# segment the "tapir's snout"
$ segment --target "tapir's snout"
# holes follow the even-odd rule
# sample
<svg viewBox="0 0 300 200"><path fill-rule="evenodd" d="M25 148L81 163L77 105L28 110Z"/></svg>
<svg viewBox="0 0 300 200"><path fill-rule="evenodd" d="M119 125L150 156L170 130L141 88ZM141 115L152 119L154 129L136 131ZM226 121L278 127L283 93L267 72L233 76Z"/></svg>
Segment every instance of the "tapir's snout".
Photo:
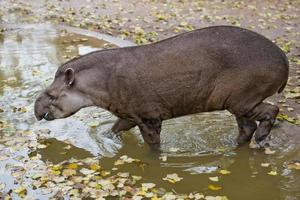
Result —
<svg viewBox="0 0 300 200"><path fill-rule="evenodd" d="M40 120L45 119L47 120L48 116L49 118L48 109L48 105L45 104L45 102L47 102L45 94L42 93L37 99L35 102L34 107L34 112L36 119L40 121Z"/></svg>

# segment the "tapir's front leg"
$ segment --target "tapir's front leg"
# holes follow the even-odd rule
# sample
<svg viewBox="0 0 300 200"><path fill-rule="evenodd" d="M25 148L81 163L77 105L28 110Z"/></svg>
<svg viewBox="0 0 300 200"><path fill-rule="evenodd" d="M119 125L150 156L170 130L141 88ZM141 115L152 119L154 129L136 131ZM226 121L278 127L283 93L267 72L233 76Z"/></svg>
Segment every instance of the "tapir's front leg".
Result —
<svg viewBox="0 0 300 200"><path fill-rule="evenodd" d="M142 119L142 123L138 124L138 126L143 137L145 142L149 144L150 145L156 144L160 144L160 137L161 127L162 121L159 119Z"/></svg>

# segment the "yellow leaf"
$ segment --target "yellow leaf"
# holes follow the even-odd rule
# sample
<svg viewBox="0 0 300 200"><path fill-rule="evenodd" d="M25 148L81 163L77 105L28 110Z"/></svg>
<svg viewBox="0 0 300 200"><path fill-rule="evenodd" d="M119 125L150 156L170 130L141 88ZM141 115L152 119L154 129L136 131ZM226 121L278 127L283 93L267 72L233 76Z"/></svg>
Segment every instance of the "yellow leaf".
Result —
<svg viewBox="0 0 300 200"><path fill-rule="evenodd" d="M91 164L90 166L90 170L91 169L95 171L100 169L101 167L97 164Z"/></svg>
<svg viewBox="0 0 300 200"><path fill-rule="evenodd" d="M25 187L21 187L16 189L13 191L19 195L19 197L23 198L27 195L27 191Z"/></svg>
<svg viewBox="0 0 300 200"><path fill-rule="evenodd" d="M77 169L78 167L79 166L75 163L70 163L67 167L67 168L72 169Z"/></svg>
<svg viewBox="0 0 300 200"><path fill-rule="evenodd" d="M231 172L227 170L221 169L223 170L219 170L219 173L225 175L232 173Z"/></svg>
<svg viewBox="0 0 300 200"><path fill-rule="evenodd" d="M62 167L58 165L55 165L51 168L54 170L60 170Z"/></svg>
<svg viewBox="0 0 300 200"><path fill-rule="evenodd" d="M223 188L219 186L217 186L210 184L209 186L208 184L208 188L211 190L215 190L213 191L217 190L221 190Z"/></svg>
<svg viewBox="0 0 300 200"><path fill-rule="evenodd" d="M60 175L62 173L58 170L52 170L51 173L55 175Z"/></svg>
<svg viewBox="0 0 300 200"><path fill-rule="evenodd" d="M88 127L89 126L92 128L97 128L95 127L99 126L100 123L97 121L92 122L88 123Z"/></svg>
<svg viewBox="0 0 300 200"><path fill-rule="evenodd" d="M264 167L269 167L270 165L270 163L261 163L261 166Z"/></svg>
<svg viewBox="0 0 300 200"><path fill-rule="evenodd" d="M267 173L270 175L275 176L277 175L277 172L275 171L271 171Z"/></svg>
<svg viewBox="0 0 300 200"><path fill-rule="evenodd" d="M72 169L64 169L62 173L63 175L64 176L68 176L66 177L71 176L76 174L76 170Z"/></svg>
<svg viewBox="0 0 300 200"><path fill-rule="evenodd" d="M220 179L216 176L217 177L209 177L210 180L214 182L218 182L219 180Z"/></svg>
<svg viewBox="0 0 300 200"><path fill-rule="evenodd" d="M150 199L153 200L161 200L161 198L159 198L155 195Z"/></svg>
<svg viewBox="0 0 300 200"><path fill-rule="evenodd" d="M164 178L162 179L168 181L171 183L175 183L182 180L183 178L178 176L176 173L172 173L174 174L169 174Z"/></svg>
<svg viewBox="0 0 300 200"><path fill-rule="evenodd" d="M153 183L142 183L142 188L145 192L146 191L155 187L155 184Z"/></svg>

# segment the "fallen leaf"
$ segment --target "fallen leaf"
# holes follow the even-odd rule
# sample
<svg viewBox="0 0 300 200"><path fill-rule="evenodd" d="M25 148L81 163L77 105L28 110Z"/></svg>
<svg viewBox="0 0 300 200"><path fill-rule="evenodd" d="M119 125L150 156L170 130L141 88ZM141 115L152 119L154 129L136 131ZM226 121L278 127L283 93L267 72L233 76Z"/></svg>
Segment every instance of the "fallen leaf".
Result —
<svg viewBox="0 0 300 200"><path fill-rule="evenodd" d="M205 200L227 200L229 199L225 196L207 196L206 195Z"/></svg>
<svg viewBox="0 0 300 200"><path fill-rule="evenodd" d="M85 168L81 168L83 169L80 169L80 172L85 175L87 175L91 174L95 172L94 170L90 170Z"/></svg>
<svg viewBox="0 0 300 200"><path fill-rule="evenodd" d="M160 157L159 157L163 162L167 161L167 156L162 156Z"/></svg>
<svg viewBox="0 0 300 200"><path fill-rule="evenodd" d="M269 174L268 175L276 176L277 174L277 172L275 171L271 171L267 173Z"/></svg>
<svg viewBox="0 0 300 200"><path fill-rule="evenodd" d="M213 191L220 190L222 189L222 187L210 184L209 186L208 184L208 188L211 190L215 190Z"/></svg>
<svg viewBox="0 0 300 200"><path fill-rule="evenodd" d="M75 163L72 163L68 164L67 168L72 169L77 169L78 167L79 166Z"/></svg>
<svg viewBox="0 0 300 200"><path fill-rule="evenodd" d="M0 183L0 191L4 189L6 185L4 183Z"/></svg>
<svg viewBox="0 0 300 200"><path fill-rule="evenodd" d="M177 152L181 149L172 147L168 150L171 152Z"/></svg>
<svg viewBox="0 0 300 200"><path fill-rule="evenodd" d="M223 170L219 170L219 173L225 175L232 173L231 172L227 170L221 169Z"/></svg>
<svg viewBox="0 0 300 200"><path fill-rule="evenodd" d="M171 183L175 183L182 180L183 178L178 176L176 173L172 173L174 174L169 174L164 178L162 179L168 181Z"/></svg>
<svg viewBox="0 0 300 200"><path fill-rule="evenodd" d="M157 185L153 183L142 183L142 188L146 190L147 191L149 189L151 189L155 187Z"/></svg>
<svg viewBox="0 0 300 200"><path fill-rule="evenodd" d="M210 180L214 182L218 182L219 180L220 179L216 176L214 177L209 177L209 181Z"/></svg>
<svg viewBox="0 0 300 200"><path fill-rule="evenodd" d="M40 143L37 147L37 148L42 149L47 148L47 145L41 144Z"/></svg>
<svg viewBox="0 0 300 200"><path fill-rule="evenodd" d="M269 167L270 165L270 163L261 163L261 166L264 167Z"/></svg>
<svg viewBox="0 0 300 200"><path fill-rule="evenodd" d="M72 169L64 169L62 173L62 175L68 177L76 174L76 170Z"/></svg>
<svg viewBox="0 0 300 200"><path fill-rule="evenodd" d="M68 150L71 149L71 145L68 145L63 148L64 149Z"/></svg>
<svg viewBox="0 0 300 200"><path fill-rule="evenodd" d="M27 194L27 191L25 187L22 186L14 190L15 194L16 192L20 198L24 198Z"/></svg>
<svg viewBox="0 0 300 200"><path fill-rule="evenodd" d="M90 169L96 171L100 169L102 169L100 168L102 167L97 164L91 164L90 167Z"/></svg>
<svg viewBox="0 0 300 200"><path fill-rule="evenodd" d="M265 150L265 154L270 155L275 153L277 151L273 150L272 150L268 147L266 147Z"/></svg>
<svg viewBox="0 0 300 200"><path fill-rule="evenodd" d="M99 121L92 121L94 122L89 122L88 125L89 126L92 128L95 128L100 125Z"/></svg>
<svg viewBox="0 0 300 200"><path fill-rule="evenodd" d="M289 169L293 169L300 170L300 162L297 161L293 163L290 163L287 165Z"/></svg>

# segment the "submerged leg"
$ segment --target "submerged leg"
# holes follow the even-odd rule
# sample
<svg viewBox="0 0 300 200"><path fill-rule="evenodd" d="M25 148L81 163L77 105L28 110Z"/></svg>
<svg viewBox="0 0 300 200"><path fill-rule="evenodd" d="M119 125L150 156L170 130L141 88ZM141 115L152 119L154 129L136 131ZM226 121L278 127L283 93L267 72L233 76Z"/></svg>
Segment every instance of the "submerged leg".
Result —
<svg viewBox="0 0 300 200"><path fill-rule="evenodd" d="M237 138L237 143L240 145L245 143L251 140L253 134L257 128L257 125L255 121L254 120L250 120L244 117L237 117L236 115L236 120L238 125L239 133L238 137Z"/></svg>
<svg viewBox="0 0 300 200"><path fill-rule="evenodd" d="M155 144L160 144L160 137L161 127L162 121L159 119L142 119L142 122L144 123L140 123L138 126L143 137L144 141L150 145Z"/></svg>
<svg viewBox="0 0 300 200"><path fill-rule="evenodd" d="M135 126L137 125L133 122L125 119L121 119L119 118L115 123L112 128L113 129L111 129L113 133L117 133L121 131L126 131L134 127Z"/></svg>
<svg viewBox="0 0 300 200"><path fill-rule="evenodd" d="M279 109L277 106L266 103L260 103L249 113L247 114L247 118L250 119L254 120L259 121L259 125L255 133L255 139L258 144L262 142L269 134L274 123L276 119L276 117L279 111Z"/></svg>

